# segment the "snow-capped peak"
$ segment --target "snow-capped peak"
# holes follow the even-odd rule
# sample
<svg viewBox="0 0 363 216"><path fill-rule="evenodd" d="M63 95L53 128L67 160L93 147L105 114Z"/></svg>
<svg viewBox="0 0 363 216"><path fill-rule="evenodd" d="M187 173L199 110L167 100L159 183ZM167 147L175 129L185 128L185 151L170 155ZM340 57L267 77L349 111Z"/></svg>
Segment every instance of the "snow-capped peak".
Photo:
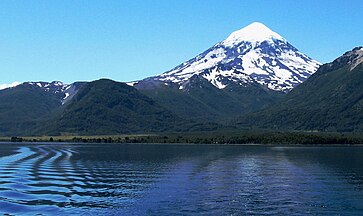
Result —
<svg viewBox="0 0 363 216"><path fill-rule="evenodd" d="M237 45L242 42L245 41L252 42L250 43L266 41L274 39L285 41L283 37L276 33L271 30L263 24L258 22L255 22L251 24L240 30L234 32L225 40L220 43L223 44L223 45L229 47Z"/></svg>
<svg viewBox="0 0 363 216"><path fill-rule="evenodd" d="M255 22L244 28L231 34L228 38L218 43L199 55L160 75L142 80L138 82L130 83L130 85L139 86L153 86L152 83L163 83L167 85L171 84L178 85L180 89L185 89L183 85L194 76L198 76L207 80L216 87L220 89L226 88L229 84L233 83L244 86L254 83L275 91L287 92L304 81L315 72L321 64L300 52L282 37L264 25L260 23Z"/></svg>

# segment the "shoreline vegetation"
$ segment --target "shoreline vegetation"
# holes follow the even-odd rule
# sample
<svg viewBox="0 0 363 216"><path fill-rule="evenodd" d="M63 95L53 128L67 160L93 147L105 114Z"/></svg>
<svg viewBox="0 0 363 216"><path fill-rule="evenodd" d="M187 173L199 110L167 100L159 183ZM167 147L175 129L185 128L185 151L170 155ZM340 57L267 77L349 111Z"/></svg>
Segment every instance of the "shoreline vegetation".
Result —
<svg viewBox="0 0 363 216"><path fill-rule="evenodd" d="M5 142L48 142L81 143L157 143L204 144L260 144L305 145L329 145L333 144L346 145L356 145L363 144L363 133L312 132L236 132L232 133L214 132L206 132L202 133L182 133L138 134L110 135L98 135L90 136L74 135L52 136L16 137L18 136L8 137L0 137L0 141Z"/></svg>

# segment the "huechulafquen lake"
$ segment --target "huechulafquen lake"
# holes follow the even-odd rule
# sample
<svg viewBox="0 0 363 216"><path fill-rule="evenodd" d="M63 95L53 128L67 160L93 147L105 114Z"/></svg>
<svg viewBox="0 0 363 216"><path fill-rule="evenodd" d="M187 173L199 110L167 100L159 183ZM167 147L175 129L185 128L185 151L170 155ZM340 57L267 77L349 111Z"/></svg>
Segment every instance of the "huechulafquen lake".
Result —
<svg viewBox="0 0 363 216"><path fill-rule="evenodd" d="M352 215L363 214L363 147L303 147L223 145L190 145L116 144L17 143L0 143L0 214L20 214L69 215L80 214L103 215L262 215L289 215L293 214L326 215Z"/></svg>

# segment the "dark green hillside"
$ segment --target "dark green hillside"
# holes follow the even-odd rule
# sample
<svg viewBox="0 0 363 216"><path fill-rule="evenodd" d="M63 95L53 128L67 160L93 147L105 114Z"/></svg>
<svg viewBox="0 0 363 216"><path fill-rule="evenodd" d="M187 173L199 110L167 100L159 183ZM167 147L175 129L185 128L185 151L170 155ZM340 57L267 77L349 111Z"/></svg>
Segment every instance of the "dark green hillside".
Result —
<svg viewBox="0 0 363 216"><path fill-rule="evenodd" d="M331 131L363 131L363 63L357 64L362 60L360 55L363 51L363 48L357 48L352 51L345 54L331 63L323 65L318 71L305 82L291 91L281 102L276 104L265 110L242 118L238 121L238 125L250 127L258 127L288 130L308 130Z"/></svg>
<svg viewBox="0 0 363 216"><path fill-rule="evenodd" d="M112 134L135 133L145 133L159 131L177 130L176 126L186 122L158 104L148 97L142 94L134 88L122 83L117 82L110 80L102 79L88 83L84 86L67 106L64 110L51 120L47 122L45 126L39 129L36 134L60 134L64 133L85 134Z"/></svg>
<svg viewBox="0 0 363 216"><path fill-rule="evenodd" d="M61 104L60 95L45 91L38 87L33 85L27 84L23 84L16 87L3 90L0 91L0 135L12 135L25 134L29 132L36 124L40 120L46 117L53 111L58 108Z"/></svg>
<svg viewBox="0 0 363 216"><path fill-rule="evenodd" d="M259 85L248 84L247 86L242 86L232 83L224 89L219 89L203 78L194 75L189 81L183 90L180 90L175 87L162 85L154 86L151 88L140 88L141 92L155 100L160 104L184 118L203 122L207 121L222 122L240 115L244 114L267 107L270 104L280 99L284 94L264 89Z"/></svg>

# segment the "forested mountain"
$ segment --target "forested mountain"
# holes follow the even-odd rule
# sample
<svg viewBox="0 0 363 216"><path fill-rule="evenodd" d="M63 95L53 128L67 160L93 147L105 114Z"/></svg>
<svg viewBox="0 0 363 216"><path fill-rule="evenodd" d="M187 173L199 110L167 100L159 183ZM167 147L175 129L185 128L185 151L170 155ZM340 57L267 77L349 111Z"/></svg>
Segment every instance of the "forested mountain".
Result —
<svg viewBox="0 0 363 216"><path fill-rule="evenodd" d="M267 128L281 130L308 130L331 131L363 131L363 47L357 47L351 51L347 52L342 56L331 62L320 67L317 72L313 75L305 82L294 89L279 102L262 111L242 117L238 122L239 126L250 127Z"/></svg>
<svg viewBox="0 0 363 216"><path fill-rule="evenodd" d="M35 130L35 134L86 134L90 135L101 134L149 133L151 132L174 131L183 131L194 130L193 128L203 127L195 123L186 121L160 105L150 98L144 95L134 88L122 83L106 79L102 79L85 84L64 109L57 113L40 127Z"/></svg>
<svg viewBox="0 0 363 216"><path fill-rule="evenodd" d="M84 83L74 83L70 85L65 85L60 82L54 82L50 83L42 82L26 82L14 87L5 89L0 91L0 134L4 135L27 134L35 127L36 127L38 122L51 116L52 113L61 108L62 104L63 104L74 95L83 84Z"/></svg>

